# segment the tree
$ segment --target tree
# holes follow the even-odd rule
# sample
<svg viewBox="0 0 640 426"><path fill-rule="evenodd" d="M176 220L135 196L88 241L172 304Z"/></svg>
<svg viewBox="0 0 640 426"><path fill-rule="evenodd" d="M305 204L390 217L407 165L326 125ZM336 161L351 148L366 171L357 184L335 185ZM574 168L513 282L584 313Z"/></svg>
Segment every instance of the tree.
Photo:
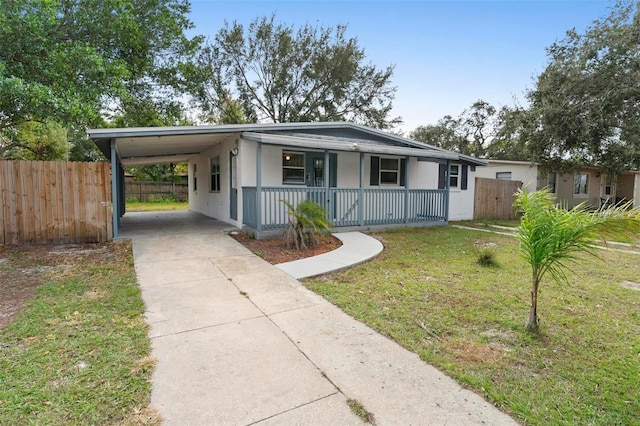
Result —
<svg viewBox="0 0 640 426"><path fill-rule="evenodd" d="M17 127L24 122L36 122L55 121L68 130L74 141L90 126L103 125L102 111L118 105L124 97L137 97L141 93L158 93L178 87L181 76L179 64L195 51L202 39L197 37L190 40L183 33L193 25L186 17L190 8L188 2L181 0L84 1L76 0L43 1L38 0L0 0L0 131L0 142L8 153L11 144L16 143ZM75 152L80 158L84 152Z"/></svg>
<svg viewBox="0 0 640 426"><path fill-rule="evenodd" d="M458 118L447 115L440 119L436 125L420 126L410 133L410 137L415 140L424 142L440 148L456 151L462 154L481 158L485 156L486 150L495 133L495 122L496 108L482 100L478 100L462 112Z"/></svg>
<svg viewBox="0 0 640 426"><path fill-rule="evenodd" d="M5 152L0 152L0 157L9 158L17 160L38 160L43 161L50 160L67 160L69 157L69 148L67 132L64 128L54 121L47 120L43 123L31 121L27 121L20 123L17 127L17 133L15 142L5 148Z"/></svg>
<svg viewBox="0 0 640 426"><path fill-rule="evenodd" d="M288 245L294 242L296 249L306 249L308 244L315 246L319 242L315 233L323 233L329 231L331 227L327 219L327 211L323 206L310 200L305 200L299 203L295 207L290 203L285 200L280 200L288 209L289 226L285 235L285 239Z"/></svg>
<svg viewBox="0 0 640 426"><path fill-rule="evenodd" d="M503 106L497 113L495 125L495 134L488 146L486 152L486 157L491 159L506 160L519 160L523 161L531 159L530 145L527 137L528 131L530 125L528 111L520 107L515 107Z"/></svg>
<svg viewBox="0 0 640 426"><path fill-rule="evenodd" d="M532 124L530 137L533 159L556 169L566 169L581 165L600 166L613 175L620 170L640 168L640 90L637 77L640 73L640 17L637 3L626 0L617 3L608 17L602 20L596 20L582 35L574 30L568 31L566 37L547 48L549 63L543 73L538 77L536 87L528 94Z"/></svg>
<svg viewBox="0 0 640 426"><path fill-rule="evenodd" d="M211 117L222 111L229 96L238 101L248 121L291 122L348 120L383 129L389 128L401 121L397 118L390 119L389 115L396 89L391 84L393 65L381 70L365 62L365 51L358 46L356 38L346 38L346 26L328 27L314 27L308 24L298 29L275 22L275 16L254 19L247 28L236 22L225 24L215 37L214 42L204 48L195 67L189 71L193 79L192 92L197 105Z"/></svg>
<svg viewBox="0 0 640 426"><path fill-rule="evenodd" d="M436 125L432 125L418 126L414 131L410 132L409 137L414 140L423 142L437 147L462 153L468 153L467 146L468 142L460 133L460 119L455 119L448 114L438 121Z"/></svg>
<svg viewBox="0 0 640 426"><path fill-rule="evenodd" d="M600 209L594 212L590 211L587 203L583 203L571 210L565 210L555 204L553 198L547 189L533 192L521 190L516 194L515 206L523 213L518 233L522 255L532 268L531 306L526 323L527 330L534 331L538 330L539 324L537 312L538 289L542 279L547 273L559 284L567 281L565 271L568 267L567 263L578 261L578 253L587 253L597 257L596 239L611 238L624 238L631 232L640 233L640 209L631 209L629 204Z"/></svg>

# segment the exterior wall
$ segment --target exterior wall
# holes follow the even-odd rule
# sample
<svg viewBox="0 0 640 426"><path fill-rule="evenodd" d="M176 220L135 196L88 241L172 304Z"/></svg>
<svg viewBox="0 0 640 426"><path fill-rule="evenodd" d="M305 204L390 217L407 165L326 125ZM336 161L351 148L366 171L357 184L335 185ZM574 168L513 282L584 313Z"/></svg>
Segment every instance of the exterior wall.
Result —
<svg viewBox="0 0 640 426"><path fill-rule="evenodd" d="M238 206L238 221L230 220L229 159L229 152L237 146L235 141L224 142L205 151L190 161L189 170L189 206L191 210L225 221L237 226L243 225L242 187L255 187L257 174L256 158L257 152L257 143L241 139L237 144L239 154L237 166ZM262 157L261 164L261 186L266 187L285 187L300 188L302 185L282 185L282 151L312 151L323 152L318 150L298 149L264 144L261 148ZM453 188L450 193L449 212L449 220L469 220L473 218L473 205L476 173L469 166L468 181L468 189L464 190ZM438 189L438 163L419 161L415 158L410 158L408 164L409 176L408 181L410 189ZM338 152L337 188L359 188L360 172L360 152ZM209 191L210 183L209 158L219 155L221 164L221 192L213 192ZM364 154L364 189L403 189L405 186L393 185L370 186L371 154ZM198 190L193 190L193 164L197 165ZM388 199L387 203L394 204L393 199ZM390 156L390 158L405 158ZM400 206L388 206L394 208Z"/></svg>
<svg viewBox="0 0 640 426"><path fill-rule="evenodd" d="M630 174L622 174L617 176L617 181L614 195L618 199L623 198L627 200L635 199L634 195L636 175Z"/></svg>
<svg viewBox="0 0 640 426"><path fill-rule="evenodd" d="M633 207L640 207L640 173L636 173L634 179L634 202Z"/></svg>
<svg viewBox="0 0 640 426"><path fill-rule="evenodd" d="M458 188L450 188L449 213L449 221L469 220L473 220L474 206L475 184L475 179L478 170L483 167L476 167L476 171L471 171L472 167L469 165L468 180L468 186L466 190L462 190ZM435 174L437 177L437 170Z"/></svg>
<svg viewBox="0 0 640 426"><path fill-rule="evenodd" d="M559 203L568 208L572 208L585 201L596 207L600 206L600 188L602 176L597 176L598 174L596 170L583 170L575 173L560 175L557 176L556 185L556 198ZM588 175L588 181L587 194L585 195L574 194L574 176L579 173L584 173Z"/></svg>
<svg viewBox="0 0 640 426"><path fill-rule="evenodd" d="M230 223L236 226L242 226L241 207L241 200L238 204L238 220L230 220L230 151L237 146L235 140L229 140L214 146L204 151L199 155L190 160L189 165L189 209L196 212ZM210 191L210 175L209 158L220 156L220 192L215 192ZM197 190L194 191L193 184L193 165L197 164ZM237 169L238 176L237 183L242 181L242 171L239 163Z"/></svg>
<svg viewBox="0 0 640 426"><path fill-rule="evenodd" d="M478 167L476 174L477 177L496 179L497 173L506 172L511 172L511 180L523 182L523 187L532 192L539 188L546 186L546 181L540 186L538 179L538 166L527 162L513 162L493 160L489 160L489 165L485 167Z"/></svg>

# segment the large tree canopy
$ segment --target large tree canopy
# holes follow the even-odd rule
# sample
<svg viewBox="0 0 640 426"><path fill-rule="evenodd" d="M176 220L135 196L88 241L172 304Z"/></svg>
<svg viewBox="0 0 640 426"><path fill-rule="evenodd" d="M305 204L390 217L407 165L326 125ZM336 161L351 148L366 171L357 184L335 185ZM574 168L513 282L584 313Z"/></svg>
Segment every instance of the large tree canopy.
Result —
<svg viewBox="0 0 640 426"><path fill-rule="evenodd" d="M86 126L101 125L104 110L123 107L122 99L150 95L172 87L179 75L177 65L199 45L200 38L187 39L183 32L193 25L185 16L191 8L186 0L50 0L0 0L0 145L0 154L9 152L20 136L18 129L23 122L57 122L72 133L83 134Z"/></svg>
<svg viewBox="0 0 640 426"><path fill-rule="evenodd" d="M616 4L611 13L606 19L595 21L582 35L572 29L565 37L548 48L549 64L538 78L536 88L529 93L531 121L530 126L530 145L534 159L557 169L585 164L599 166L611 172L640 167L640 17L637 3L628 0Z"/></svg>
<svg viewBox="0 0 640 426"><path fill-rule="evenodd" d="M194 70L193 94L199 106L212 121L217 120L228 104L229 99L236 99L244 110L244 116L250 121L288 122L349 120L378 128L389 128L400 120L388 118L396 89L391 84L393 66L381 69L366 63L364 49L359 47L356 39L345 37L346 26L316 27L307 24L298 29L275 22L275 17L254 19L246 28L238 23L226 24L217 34L212 44L204 49Z"/></svg>

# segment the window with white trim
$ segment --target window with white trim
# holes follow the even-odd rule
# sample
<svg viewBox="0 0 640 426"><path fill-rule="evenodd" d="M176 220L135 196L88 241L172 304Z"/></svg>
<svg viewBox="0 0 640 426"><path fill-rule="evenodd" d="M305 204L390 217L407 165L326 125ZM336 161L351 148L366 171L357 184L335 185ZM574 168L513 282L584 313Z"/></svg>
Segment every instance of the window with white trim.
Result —
<svg viewBox="0 0 640 426"><path fill-rule="evenodd" d="M400 160L392 158L380 158L380 184L395 185L399 185L400 165Z"/></svg>
<svg viewBox="0 0 640 426"><path fill-rule="evenodd" d="M221 187L220 182L220 158L221 157L218 156L210 158L210 192L219 192Z"/></svg>
<svg viewBox="0 0 640 426"><path fill-rule="evenodd" d="M305 184L305 157L304 153L290 152L283 152L282 165L282 178L283 184Z"/></svg>
<svg viewBox="0 0 640 426"><path fill-rule="evenodd" d="M573 194L579 196L588 196L588 174L584 173L579 173L574 175L574 189Z"/></svg>
<svg viewBox="0 0 640 426"><path fill-rule="evenodd" d="M612 195L613 191L613 183L611 175L607 175L604 187L604 191L605 195L609 196Z"/></svg>
<svg viewBox="0 0 640 426"><path fill-rule="evenodd" d="M459 184L459 180L460 166L458 165L451 165L450 168L449 184L450 188L457 188Z"/></svg>

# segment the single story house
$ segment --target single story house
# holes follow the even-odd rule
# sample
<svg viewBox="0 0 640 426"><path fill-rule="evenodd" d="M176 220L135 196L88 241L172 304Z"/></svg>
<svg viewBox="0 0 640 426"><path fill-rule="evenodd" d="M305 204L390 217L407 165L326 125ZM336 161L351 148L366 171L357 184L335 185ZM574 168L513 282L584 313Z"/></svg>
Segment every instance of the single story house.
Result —
<svg viewBox="0 0 640 426"><path fill-rule="evenodd" d="M486 165L486 161L445 150L389 133L348 122L318 122L134 128L110 128L89 130L88 134L112 163L112 194L114 209L114 232L117 236L119 218L125 213L123 191L123 167L127 166L173 162L189 162L189 209L256 232L258 236L287 226L288 218L286 207L280 200L286 200L295 205L302 200L310 199L324 205L333 226L359 229L398 225L424 225L445 224L451 220L473 219L475 167Z"/></svg>
<svg viewBox="0 0 640 426"><path fill-rule="evenodd" d="M545 171L539 164L526 161L496 160L488 160L488 167L483 167L478 169L476 176L486 178L521 181L524 187L531 191L545 187L549 187L559 203L571 208L586 201L596 208L605 203L613 203L632 200L634 207L640 206L640 171L626 171L618 174L615 179L596 167L583 167L572 173L564 174Z"/></svg>

